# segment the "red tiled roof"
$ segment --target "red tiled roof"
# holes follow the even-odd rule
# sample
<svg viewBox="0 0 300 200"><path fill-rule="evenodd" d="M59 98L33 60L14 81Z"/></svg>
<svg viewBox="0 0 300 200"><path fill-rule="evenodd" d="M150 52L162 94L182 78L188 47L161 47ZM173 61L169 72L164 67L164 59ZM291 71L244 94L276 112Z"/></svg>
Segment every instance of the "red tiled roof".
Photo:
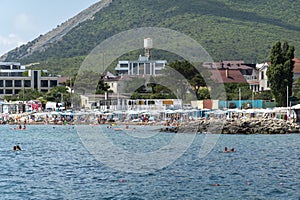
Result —
<svg viewBox="0 0 300 200"><path fill-rule="evenodd" d="M67 80L71 78L67 77L58 77L58 81L59 85L61 83L66 83Z"/></svg>
<svg viewBox="0 0 300 200"><path fill-rule="evenodd" d="M213 62L208 62L204 63L204 67L205 66L208 68L215 68L222 69L223 66L223 68L238 69L238 68L241 69L245 68L248 69L249 67L250 66L245 66L244 63L245 62L241 60L239 61L229 61Z"/></svg>
<svg viewBox="0 0 300 200"><path fill-rule="evenodd" d="M300 60L299 59L295 57L293 60L295 63L300 63Z"/></svg>
<svg viewBox="0 0 300 200"><path fill-rule="evenodd" d="M234 69L227 69L229 70L221 69L211 69L210 71L212 75L211 77L212 79L217 81L217 83L247 83L246 79L244 77L241 73L240 70Z"/></svg>
<svg viewBox="0 0 300 200"><path fill-rule="evenodd" d="M300 74L300 60L298 58L294 58L293 60L295 63L294 64L294 68L293 72L297 74Z"/></svg>

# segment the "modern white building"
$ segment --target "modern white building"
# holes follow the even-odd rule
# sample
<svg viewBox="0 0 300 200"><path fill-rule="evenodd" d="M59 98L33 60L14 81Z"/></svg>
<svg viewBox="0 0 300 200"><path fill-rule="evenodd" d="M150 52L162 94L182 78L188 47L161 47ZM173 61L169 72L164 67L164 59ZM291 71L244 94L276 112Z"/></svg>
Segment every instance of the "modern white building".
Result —
<svg viewBox="0 0 300 200"><path fill-rule="evenodd" d="M26 66L22 66L20 63L14 62L0 62L0 96L13 95L18 95L19 91L29 89L33 89L37 90L41 92L47 92L53 87L58 86L58 77L48 76L46 70L26 70Z"/></svg>
<svg viewBox="0 0 300 200"><path fill-rule="evenodd" d="M168 61L164 60L149 60L149 58L145 56L140 55L138 60L134 61L124 60L123 61L119 61L115 70L118 75L153 75L153 76L162 74L162 70L166 67Z"/></svg>
<svg viewBox="0 0 300 200"><path fill-rule="evenodd" d="M139 60L131 61L127 60L119 61L115 69L117 75L129 75L133 76L144 75L151 75L153 76L161 74L163 69L165 68L167 64L167 60L151 60L151 50L153 47L153 42L151 38L145 38L144 41L145 56L140 55L138 59Z"/></svg>

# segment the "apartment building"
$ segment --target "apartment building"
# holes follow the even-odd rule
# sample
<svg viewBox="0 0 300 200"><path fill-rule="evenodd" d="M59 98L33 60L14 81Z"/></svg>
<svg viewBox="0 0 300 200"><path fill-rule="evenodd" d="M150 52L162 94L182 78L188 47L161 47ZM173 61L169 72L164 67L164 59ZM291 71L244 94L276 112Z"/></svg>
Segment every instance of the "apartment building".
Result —
<svg viewBox="0 0 300 200"><path fill-rule="evenodd" d="M25 66L17 62L0 62L0 96L5 96L16 95L22 90L30 89L34 89L43 92L48 92L52 88L58 85L58 77L49 76L47 70L33 70L31 69L27 70Z"/></svg>

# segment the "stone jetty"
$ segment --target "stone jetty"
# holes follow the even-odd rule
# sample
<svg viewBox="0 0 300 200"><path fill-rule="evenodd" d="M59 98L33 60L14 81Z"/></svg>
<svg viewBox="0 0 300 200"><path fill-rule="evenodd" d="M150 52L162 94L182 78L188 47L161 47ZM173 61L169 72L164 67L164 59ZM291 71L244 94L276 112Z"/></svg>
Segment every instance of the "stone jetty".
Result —
<svg viewBox="0 0 300 200"><path fill-rule="evenodd" d="M161 128L161 131L166 132L184 133L185 132L209 133L226 134L279 134L296 133L300 133L300 125L296 123L290 121L286 121L281 119L267 118L268 119L262 118L247 118L243 119L213 119L207 120L205 119L184 124L178 127L174 127L170 126Z"/></svg>

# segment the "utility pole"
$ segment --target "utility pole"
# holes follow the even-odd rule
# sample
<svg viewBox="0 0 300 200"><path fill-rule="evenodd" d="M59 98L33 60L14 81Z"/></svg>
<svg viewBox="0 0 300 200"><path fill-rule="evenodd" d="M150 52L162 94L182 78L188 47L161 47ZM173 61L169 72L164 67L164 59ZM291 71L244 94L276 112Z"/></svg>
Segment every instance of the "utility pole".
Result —
<svg viewBox="0 0 300 200"><path fill-rule="evenodd" d="M287 86L287 105L286 103L288 109L289 105L289 86Z"/></svg>
<svg viewBox="0 0 300 200"><path fill-rule="evenodd" d="M241 109L242 108L241 101L241 88L239 88L239 108Z"/></svg>
<svg viewBox="0 0 300 200"><path fill-rule="evenodd" d="M254 92L252 90L252 109L254 109Z"/></svg>

